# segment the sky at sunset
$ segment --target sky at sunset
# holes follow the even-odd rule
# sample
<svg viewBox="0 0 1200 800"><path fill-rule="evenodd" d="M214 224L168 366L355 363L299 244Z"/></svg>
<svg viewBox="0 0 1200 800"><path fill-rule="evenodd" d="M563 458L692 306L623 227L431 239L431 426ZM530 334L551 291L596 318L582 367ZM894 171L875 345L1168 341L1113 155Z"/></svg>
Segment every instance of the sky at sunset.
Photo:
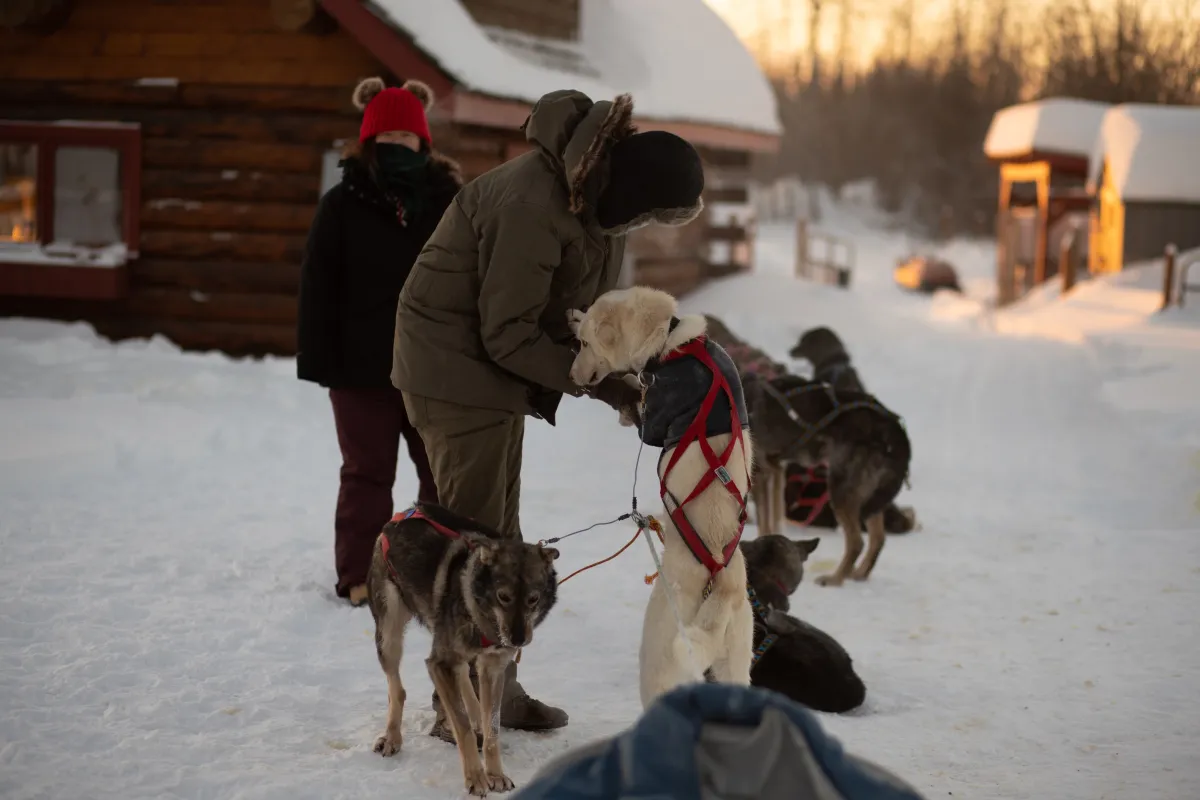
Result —
<svg viewBox="0 0 1200 800"><path fill-rule="evenodd" d="M809 0L704 0L756 51L770 52L774 59L783 60L798 49L803 51L807 37L807 11L810 5ZM850 0L855 11L854 57L859 64L865 64L883 44L888 31L888 19L900 0ZM919 42L922 23L928 31L948 15L956 0L914 0ZM824 0L825 10L821 36L821 47L824 52L831 53L836 43L839 8L839 0ZM1174 11L1190 6L1194 12L1200 13L1200 0L1142 0L1142 6L1155 13ZM1047 0L1009 0L1013 10L1026 9L1020 17L1036 25L1036 14ZM1113 0L1091 0L1099 9ZM979 4L977 0L958 0L969 6ZM985 32L973 31L978 36Z"/></svg>

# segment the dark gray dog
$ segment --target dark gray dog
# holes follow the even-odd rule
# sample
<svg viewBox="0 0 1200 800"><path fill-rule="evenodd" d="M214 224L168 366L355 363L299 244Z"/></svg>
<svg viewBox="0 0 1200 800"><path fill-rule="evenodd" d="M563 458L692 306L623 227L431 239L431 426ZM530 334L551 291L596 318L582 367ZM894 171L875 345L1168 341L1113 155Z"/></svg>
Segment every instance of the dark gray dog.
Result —
<svg viewBox="0 0 1200 800"><path fill-rule="evenodd" d="M793 463L808 466L827 465L830 504L845 538L845 554L834 573L817 578L818 585L840 586L847 577L866 581L874 567L886 538L882 512L895 498L907 477L912 449L901 419L865 392L835 391L832 386L785 374L770 381L748 376L743 380L745 400L750 416L757 464L762 464L762 477L752 489L757 509L768 508L775 493L782 495L782 486L773 487L771 478L783 480L783 465ZM868 550L861 564L855 565L863 549L861 521L865 520L869 539Z"/></svg>
<svg viewBox="0 0 1200 800"><path fill-rule="evenodd" d="M776 638L754 664L751 675L753 685L776 691L814 710L841 713L857 708L865 699L866 687L853 668L852 659L837 641L817 628L789 615L789 596L794 593L802 581L805 561L819 543L819 539L793 541L783 536L767 536L740 542L747 568L748 582L767 611L765 620L757 620L754 643L757 649L767 635L773 634Z"/></svg>
<svg viewBox="0 0 1200 800"><path fill-rule="evenodd" d="M868 392L856 370L846 347L834 331L826 327L816 327L805 332L789 353L790 358L807 360L813 367L812 379L817 382L830 384L839 392L851 391L864 393ZM885 529L890 533L907 533L915 527L916 520L915 511L910 507L899 507L890 502L884 510Z"/></svg>
<svg viewBox="0 0 1200 800"><path fill-rule="evenodd" d="M831 384L835 389L862 392L867 392L852 364L848 351L838 336L828 327L816 327L805 332L794 347L789 352L789 356L795 359L805 359L813 365L814 372L812 377L814 381Z"/></svg>
<svg viewBox="0 0 1200 800"><path fill-rule="evenodd" d="M504 672L517 650L532 642L534 628L542 622L556 601L557 578L553 565L559 551L522 542L519 537L503 535L433 504L421 503L387 524L377 541L368 578L369 603L376 625L375 639L378 658L388 682L387 725L374 750L387 757L400 750L402 713L406 695L399 672L406 626L413 617L434 635L426 665L457 742L467 790L475 796L514 788L503 770L498 740L499 714ZM473 661L478 675L479 697L475 693L469 672ZM477 733L482 733L483 762L475 746Z"/></svg>

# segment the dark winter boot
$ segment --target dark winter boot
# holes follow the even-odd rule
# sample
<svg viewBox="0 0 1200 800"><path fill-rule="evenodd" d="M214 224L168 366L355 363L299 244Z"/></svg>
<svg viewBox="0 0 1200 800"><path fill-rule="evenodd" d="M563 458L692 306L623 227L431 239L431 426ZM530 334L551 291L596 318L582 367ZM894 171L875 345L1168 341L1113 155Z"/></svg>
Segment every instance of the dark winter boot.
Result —
<svg viewBox="0 0 1200 800"><path fill-rule="evenodd" d="M502 727L518 730L535 731L544 731L565 727L568 722L568 714L561 709L549 706L529 696L517 680L517 664L511 661L505 673L505 683L500 713L500 723Z"/></svg>
<svg viewBox="0 0 1200 800"><path fill-rule="evenodd" d="M456 744L455 736L442 707L439 697L435 690L432 700L432 705L435 712L435 720L430 730L429 735L442 740L452 745ZM482 734L477 732L476 737L477 749L482 749L483 743ZM477 693L478 689L476 676L472 666L471 679Z"/></svg>

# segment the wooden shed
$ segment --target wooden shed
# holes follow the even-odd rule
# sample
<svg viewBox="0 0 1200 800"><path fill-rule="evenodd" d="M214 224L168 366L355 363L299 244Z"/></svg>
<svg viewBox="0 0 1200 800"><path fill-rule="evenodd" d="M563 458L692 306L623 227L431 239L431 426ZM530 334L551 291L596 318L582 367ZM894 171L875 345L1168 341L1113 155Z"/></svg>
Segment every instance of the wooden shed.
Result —
<svg viewBox="0 0 1200 800"><path fill-rule="evenodd" d="M1131 262L1160 257L1169 243L1183 250L1200 246L1200 107L1125 104L1113 107L1104 118L1091 163L1089 186L1094 200L1090 220L1089 270L1094 273L1116 272Z"/></svg>
<svg viewBox="0 0 1200 800"><path fill-rule="evenodd" d="M553 89L577 88L597 99L631 91L640 128L670 130L694 142L707 162L709 217L690 227L637 232L627 277L682 294L710 277L749 265L752 230L744 214L750 156L777 148L780 131L770 85L732 31L700 0L197 0L7 0L0 9L0 314L87 320L113 339L162 333L183 346L246 353L293 353L299 261L309 223L320 193L336 180L339 144L358 132L350 91L363 76L380 75L393 84L414 77L428 82L440 96L432 116L436 146L460 161L470 178L526 150L520 127L535 99Z"/></svg>
<svg viewBox="0 0 1200 800"><path fill-rule="evenodd" d="M995 114L984 142L985 155L1000 166L1000 180L997 217L997 305L1007 304L1056 273L1059 247L1065 237L1075 237L1082 250L1089 200L1086 188L1090 156L1104 116L1110 105L1069 98L1053 98L1006 107Z"/></svg>

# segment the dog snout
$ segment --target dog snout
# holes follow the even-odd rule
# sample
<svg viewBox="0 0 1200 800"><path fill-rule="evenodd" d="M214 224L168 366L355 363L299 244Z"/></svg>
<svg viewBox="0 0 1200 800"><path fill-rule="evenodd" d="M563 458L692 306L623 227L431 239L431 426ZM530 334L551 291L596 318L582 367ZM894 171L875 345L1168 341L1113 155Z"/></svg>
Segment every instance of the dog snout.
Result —
<svg viewBox="0 0 1200 800"><path fill-rule="evenodd" d="M510 633L509 637L511 645L517 648L527 646L532 640L532 632L526 621L521 615L518 615L512 620Z"/></svg>

